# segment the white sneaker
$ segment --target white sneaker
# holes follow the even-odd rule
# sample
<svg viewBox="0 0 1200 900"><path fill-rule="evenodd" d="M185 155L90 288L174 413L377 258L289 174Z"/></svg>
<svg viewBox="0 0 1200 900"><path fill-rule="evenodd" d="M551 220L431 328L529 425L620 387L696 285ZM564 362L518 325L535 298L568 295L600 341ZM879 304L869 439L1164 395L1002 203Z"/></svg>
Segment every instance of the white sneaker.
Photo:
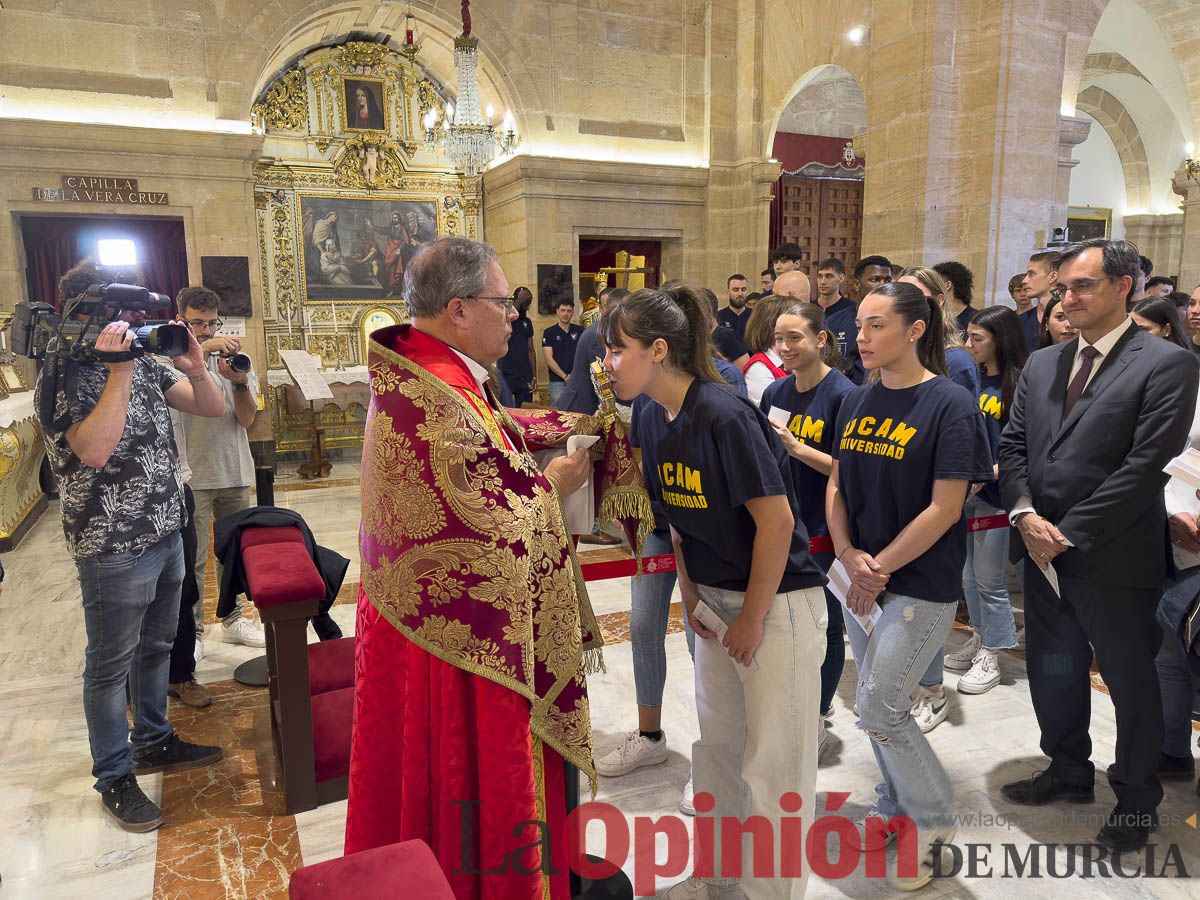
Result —
<svg viewBox="0 0 1200 900"><path fill-rule="evenodd" d="M922 733L928 733L947 718L948 712L948 693L944 690L936 693L923 686L918 685L917 694L911 709L911 713Z"/></svg>
<svg viewBox="0 0 1200 900"><path fill-rule="evenodd" d="M225 643L240 644L251 647L265 647L265 637L262 627L244 618L239 618L232 623L222 622L222 636Z"/></svg>
<svg viewBox="0 0 1200 900"><path fill-rule="evenodd" d="M891 859L888 863L887 877L890 884L898 890L909 892L918 890L926 886L933 878L933 858L935 854L941 855L944 846L952 843L956 833L955 828L951 826L944 829L920 830L917 845L917 867L915 872L901 875Z"/></svg>
<svg viewBox="0 0 1200 900"><path fill-rule="evenodd" d="M695 816L694 799L694 779L692 773L689 771L689 777L682 794L679 805L680 812L686 815Z"/></svg>
<svg viewBox="0 0 1200 900"><path fill-rule="evenodd" d="M204 657L205 652L202 638L197 637L194 646L194 660L196 665L198 665Z"/></svg>
<svg viewBox="0 0 1200 900"><path fill-rule="evenodd" d="M667 761L668 753L665 730L658 742L642 736L637 729L627 734L621 745L595 762L596 773L608 777L623 776L641 767L659 764Z"/></svg>
<svg viewBox="0 0 1200 900"><path fill-rule="evenodd" d="M997 652L986 648L981 648L975 658L969 671L960 678L958 684L958 689L960 693L972 695L986 693L1000 682L1001 676L998 664Z"/></svg>
<svg viewBox="0 0 1200 900"><path fill-rule="evenodd" d="M662 895L663 900L745 900L745 895L739 883L725 886L714 885L696 877L691 877L672 887Z"/></svg>
<svg viewBox="0 0 1200 900"><path fill-rule="evenodd" d="M818 717L818 765L829 744L829 736L824 717Z"/></svg>
<svg viewBox="0 0 1200 900"><path fill-rule="evenodd" d="M967 672L972 666L973 662L981 647L981 636L978 630L972 632L972 637L958 650L951 653L945 653L943 662L945 669L956 672Z"/></svg>
<svg viewBox="0 0 1200 900"><path fill-rule="evenodd" d="M872 808L860 818L855 820L853 829L843 833L842 837L847 847L861 853L865 850L876 851L892 844L897 838L897 828L890 826L890 818L884 814L876 807Z"/></svg>
<svg viewBox="0 0 1200 900"><path fill-rule="evenodd" d="M821 717L825 720L827 724L831 724L834 717L834 710L832 702L829 707L821 712Z"/></svg>

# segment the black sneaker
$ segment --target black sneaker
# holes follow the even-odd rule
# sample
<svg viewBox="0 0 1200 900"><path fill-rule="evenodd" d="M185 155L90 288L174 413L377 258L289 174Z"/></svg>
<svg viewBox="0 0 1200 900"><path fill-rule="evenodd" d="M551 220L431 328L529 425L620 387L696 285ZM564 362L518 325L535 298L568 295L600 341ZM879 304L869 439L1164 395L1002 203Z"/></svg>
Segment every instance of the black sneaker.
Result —
<svg viewBox="0 0 1200 900"><path fill-rule="evenodd" d="M157 829L163 824L164 818L160 808L149 799L140 788L134 775L130 773L103 791L101 795L104 808L125 831L143 833Z"/></svg>
<svg viewBox="0 0 1200 900"><path fill-rule="evenodd" d="M134 756L134 772L139 775L204 767L222 759L224 753L220 747L193 744L181 740L176 734L172 734L166 741L154 747L135 751Z"/></svg>

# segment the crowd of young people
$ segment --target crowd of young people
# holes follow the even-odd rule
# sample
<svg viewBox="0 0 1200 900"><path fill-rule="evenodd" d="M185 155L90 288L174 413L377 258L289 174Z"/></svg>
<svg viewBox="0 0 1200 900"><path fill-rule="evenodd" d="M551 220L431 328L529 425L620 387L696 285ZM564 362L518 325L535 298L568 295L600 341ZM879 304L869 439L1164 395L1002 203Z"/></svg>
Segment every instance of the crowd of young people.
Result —
<svg viewBox="0 0 1200 900"><path fill-rule="evenodd" d="M925 734L947 716L942 669L958 672L959 693L981 694L1001 683L999 653L1020 645L1008 584L1009 547L1023 551L1016 575L1043 591L1055 556L1070 548L1062 597L1074 604L1072 560L1086 557L1100 539L1082 526L1068 538L1033 512L1053 503L1028 485L1036 462L1014 465L1025 423L1005 428L1033 390L1057 396L1062 420L1106 388L1131 349L1144 349L1190 387L1190 405L1161 422L1155 453L1173 455L1183 450L1182 416L1200 444L1200 420L1193 422L1197 375L1195 360L1177 350L1192 345L1171 299L1142 297L1147 272L1124 242L1092 242L1060 252L1033 254L1027 274L1009 286L1019 307L972 308L972 274L957 261L901 270L884 257L866 257L855 266L851 282L838 259L817 264L817 298L811 299L794 244L773 251L770 291L747 313L748 278L729 277L730 307L716 311L710 293L680 282L638 292L607 308L596 332L618 397L633 404L632 430L657 516L647 553L675 551L701 729L681 810L694 815L696 792L713 796L700 815L763 818L778 825L780 795L793 790L810 809L824 733L845 664L844 634L856 667L855 712L869 737L881 773L876 806L859 826L864 848L887 846L900 827L915 826L920 864L915 872L888 871L896 887L915 890L929 881L939 844L954 837L954 789ZM1163 686L1163 758L1157 769L1120 744L1110 777L1120 801L1097 840L1115 850L1142 846L1153 827L1155 777L1194 777L1188 735L1191 677L1177 636L1159 628L1164 651L1154 663ZM666 671L664 641L674 575L655 574L634 579L632 633L640 728L596 762L600 775L615 777L668 758L660 714ZM1199 501L1176 483L1171 530L1178 571L1200 570ZM733 390L717 371L713 331L741 329L747 347L746 384ZM1084 797L1085 789L1041 774L1003 789L1010 803L1036 803ZM1068 750L1053 746L1046 687L1034 685L1034 704L1052 768L1068 769L1081 727L1073 713ZM1096 657L1112 691L1122 734L1130 716L1129 665L1100 657ZM719 873L685 880L668 897L718 897L740 888ZM749 896L802 896L805 879L745 879L741 886ZM1058 375L1028 386L1030 351L1064 345L1055 355ZM946 652L960 599L965 601L972 636ZM1149 515L1164 508L1162 465L1140 476L1157 487L1145 503ZM1062 614L1090 638L1096 626L1076 607ZM1059 260L1095 273L1058 283ZM1048 534L1062 543L1042 554ZM1015 544L1005 519L1021 528ZM1093 477L1102 460L1079 477Z"/></svg>

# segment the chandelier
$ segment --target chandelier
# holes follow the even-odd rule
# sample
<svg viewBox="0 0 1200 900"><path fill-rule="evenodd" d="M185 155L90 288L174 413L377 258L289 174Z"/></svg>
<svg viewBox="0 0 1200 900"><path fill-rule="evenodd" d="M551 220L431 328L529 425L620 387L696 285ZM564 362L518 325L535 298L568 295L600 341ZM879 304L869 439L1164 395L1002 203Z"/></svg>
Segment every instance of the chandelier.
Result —
<svg viewBox="0 0 1200 900"><path fill-rule="evenodd" d="M492 124L493 108L489 103L485 114L481 111L477 76L478 58L478 39L471 35L471 20L468 0L462 0L463 33L454 41L454 51L458 104L447 103L443 122L439 126L436 109L430 109L424 120L426 144L431 151L441 148L455 166L469 176L477 176L499 154L510 154L519 143L511 113L507 111L499 128Z"/></svg>

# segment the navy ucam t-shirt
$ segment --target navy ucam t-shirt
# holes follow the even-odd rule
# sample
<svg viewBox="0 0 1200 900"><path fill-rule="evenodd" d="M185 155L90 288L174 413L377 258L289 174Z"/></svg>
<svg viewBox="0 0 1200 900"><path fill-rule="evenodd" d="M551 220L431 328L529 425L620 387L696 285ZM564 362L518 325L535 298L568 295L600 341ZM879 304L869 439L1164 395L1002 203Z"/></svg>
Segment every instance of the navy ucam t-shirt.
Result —
<svg viewBox="0 0 1200 900"><path fill-rule="evenodd" d="M775 382L765 390L760 405L763 412L769 415L772 407L788 412L787 428L798 440L823 453L831 454L834 442L837 416L844 396L855 389L855 385L839 371L832 369L815 387L802 393L796 391L794 374ZM828 477L805 463L789 455L789 463L803 522L810 538L828 534L825 512L825 500Z"/></svg>
<svg viewBox="0 0 1200 900"><path fill-rule="evenodd" d="M756 528L745 502L761 497L786 495L795 520L787 562L778 593L825 585L827 580L808 552L808 537L796 502L786 450L764 415L751 402L724 385L698 379L690 386L678 415L668 423L664 410L655 403L643 410L638 423L644 474L651 494L658 497L669 524L680 534L684 560L690 579L699 584L743 593L748 586Z"/></svg>
<svg viewBox="0 0 1200 900"><path fill-rule="evenodd" d="M993 465L998 461L998 446L1003 426L1002 415L1002 375L982 375L980 379L979 407L983 415L989 443L989 449ZM978 499L996 508L1002 508L998 481L990 478L978 494Z"/></svg>
<svg viewBox="0 0 1200 900"><path fill-rule="evenodd" d="M875 555L887 547L906 526L931 504L934 480L945 479L981 483L992 479L992 457L978 398L945 377L939 376L905 389L889 389L880 382L862 386L842 399L833 454L838 463L839 485L846 504L853 546ZM965 561L967 529L965 513L927 552L892 574L887 587L888 592L934 602L955 602L963 596L962 572Z"/></svg>

